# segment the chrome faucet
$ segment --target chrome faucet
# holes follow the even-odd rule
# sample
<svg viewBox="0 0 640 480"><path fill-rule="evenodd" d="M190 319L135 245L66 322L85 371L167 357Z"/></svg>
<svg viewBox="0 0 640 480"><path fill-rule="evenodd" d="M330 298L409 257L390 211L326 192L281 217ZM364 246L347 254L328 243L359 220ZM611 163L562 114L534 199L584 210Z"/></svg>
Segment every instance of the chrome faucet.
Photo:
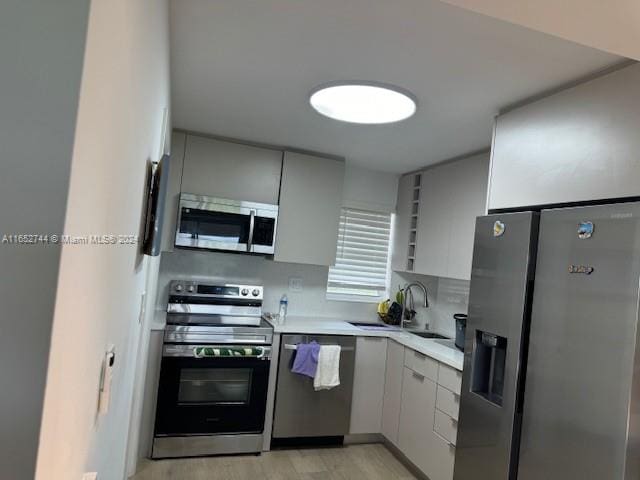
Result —
<svg viewBox="0 0 640 480"><path fill-rule="evenodd" d="M414 295L410 292L412 287L418 287L422 290L424 297L424 302L423 307L428 308L429 306L426 287L420 281L414 281L416 282L407 283L404 288L404 293L402 306L401 323L401 328L405 328L406 324L410 323L412 320L405 320L405 315L408 297ZM428 330L428 325L426 327Z"/></svg>

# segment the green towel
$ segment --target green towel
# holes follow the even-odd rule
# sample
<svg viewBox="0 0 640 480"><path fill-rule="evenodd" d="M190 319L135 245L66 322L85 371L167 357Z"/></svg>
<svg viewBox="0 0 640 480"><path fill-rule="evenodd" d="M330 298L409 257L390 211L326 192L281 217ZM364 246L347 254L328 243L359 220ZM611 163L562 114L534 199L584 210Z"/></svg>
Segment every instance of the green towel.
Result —
<svg viewBox="0 0 640 480"><path fill-rule="evenodd" d="M196 358L228 356L242 356L259 357L264 354L264 347L258 347L244 348L236 347L194 347L193 353Z"/></svg>

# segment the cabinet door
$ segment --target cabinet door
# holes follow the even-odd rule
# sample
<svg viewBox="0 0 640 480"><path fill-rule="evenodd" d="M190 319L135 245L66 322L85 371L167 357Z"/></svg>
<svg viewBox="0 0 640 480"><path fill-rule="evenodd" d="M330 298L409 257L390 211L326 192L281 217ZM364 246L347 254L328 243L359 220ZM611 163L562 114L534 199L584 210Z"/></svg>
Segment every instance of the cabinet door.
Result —
<svg viewBox="0 0 640 480"><path fill-rule="evenodd" d="M283 164L279 214L276 239L275 261L329 266L335 263L344 178L344 161L289 152L285 152Z"/></svg>
<svg viewBox="0 0 640 480"><path fill-rule="evenodd" d="M436 396L436 383L428 378L417 373L404 366L402 390L402 398L398 439L398 446L402 453L424 473L431 478L430 466L439 461L430 448L434 438L433 432Z"/></svg>
<svg viewBox="0 0 640 480"><path fill-rule="evenodd" d="M435 432L431 431L428 446L431 460L425 472L428 476L430 480L453 480L455 457L455 447L452 442L447 440Z"/></svg>
<svg viewBox="0 0 640 480"><path fill-rule="evenodd" d="M398 434L402 392L402 386L404 363L404 347L396 342L389 340L387 348L386 369L384 385L384 396L382 418L382 434L396 446L398 443Z"/></svg>
<svg viewBox="0 0 640 480"><path fill-rule="evenodd" d="M420 204L417 233L417 245L415 257L415 273L443 277L447 277L447 271L450 216L449 203L450 190L453 182L451 164L447 164L442 166L426 170L422 174L420 194Z"/></svg>
<svg viewBox="0 0 640 480"><path fill-rule="evenodd" d="M396 213L394 229L394 233L392 259L392 269L396 271L405 271L407 268L407 259L409 239L409 234L414 175L406 175L399 178L398 191Z"/></svg>
<svg viewBox="0 0 640 480"><path fill-rule="evenodd" d="M171 142L169 174L165 204L164 218L162 232L161 251L173 251L175 240L177 218L181 185L186 137L186 133L174 131L171 137Z"/></svg>
<svg viewBox="0 0 640 480"><path fill-rule="evenodd" d="M385 383L384 383L387 349L387 339L380 337L358 337L356 345L356 360L354 374L354 382L351 412L350 429L350 434L381 433L382 412Z"/></svg>
<svg viewBox="0 0 640 480"><path fill-rule="evenodd" d="M449 221L450 233L447 272L447 277L466 280L470 280L476 217L486 214L485 210L488 179L489 163L489 154L483 154L465 159L451 164L451 176L452 180L449 210L450 214Z"/></svg>
<svg viewBox="0 0 640 480"><path fill-rule="evenodd" d="M278 204L281 171L282 165L282 152L203 137L187 135L181 192L214 197L271 204Z"/></svg>

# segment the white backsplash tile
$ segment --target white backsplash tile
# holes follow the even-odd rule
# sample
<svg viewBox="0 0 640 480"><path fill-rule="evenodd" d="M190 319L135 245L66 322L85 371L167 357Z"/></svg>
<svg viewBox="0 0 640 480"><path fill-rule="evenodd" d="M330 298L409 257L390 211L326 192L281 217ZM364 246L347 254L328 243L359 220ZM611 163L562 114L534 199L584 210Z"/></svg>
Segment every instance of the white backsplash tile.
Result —
<svg viewBox="0 0 640 480"><path fill-rule="evenodd" d="M339 318L365 320L373 320L377 319L376 304L326 300L327 267L276 262L261 256L256 256L214 252L205 252L186 250L177 250L174 252L162 253L160 269L158 294L156 308L161 310L165 309L168 296L168 284L173 279L190 279L215 282L224 281L231 283L239 283L263 285L265 290L264 303L264 310L268 312L277 312L281 295L286 292L288 299L288 311L289 315ZM302 290L297 291L301 282Z"/></svg>
<svg viewBox="0 0 640 480"><path fill-rule="evenodd" d="M428 324L430 329L451 337L455 337L455 322L452 316L456 313L468 313L469 281L449 279L415 274L394 272L391 279L392 291L394 295L399 285L403 286L407 283L418 280L423 283L427 289L430 308L422 308L422 295L418 289L414 289L414 295L416 307L416 323L419 329Z"/></svg>

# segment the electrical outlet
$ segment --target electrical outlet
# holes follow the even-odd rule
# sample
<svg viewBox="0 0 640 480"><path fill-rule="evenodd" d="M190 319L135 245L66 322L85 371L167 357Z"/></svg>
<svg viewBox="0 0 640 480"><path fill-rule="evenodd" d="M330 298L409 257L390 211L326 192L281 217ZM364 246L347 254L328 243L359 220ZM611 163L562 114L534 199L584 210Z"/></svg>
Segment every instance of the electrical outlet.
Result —
<svg viewBox="0 0 640 480"><path fill-rule="evenodd" d="M82 480L97 480L98 478L98 473L96 472L88 472L83 475Z"/></svg>
<svg viewBox="0 0 640 480"><path fill-rule="evenodd" d="M302 278L298 277L290 277L289 280L289 290L292 292L302 292L303 290L303 282Z"/></svg>

